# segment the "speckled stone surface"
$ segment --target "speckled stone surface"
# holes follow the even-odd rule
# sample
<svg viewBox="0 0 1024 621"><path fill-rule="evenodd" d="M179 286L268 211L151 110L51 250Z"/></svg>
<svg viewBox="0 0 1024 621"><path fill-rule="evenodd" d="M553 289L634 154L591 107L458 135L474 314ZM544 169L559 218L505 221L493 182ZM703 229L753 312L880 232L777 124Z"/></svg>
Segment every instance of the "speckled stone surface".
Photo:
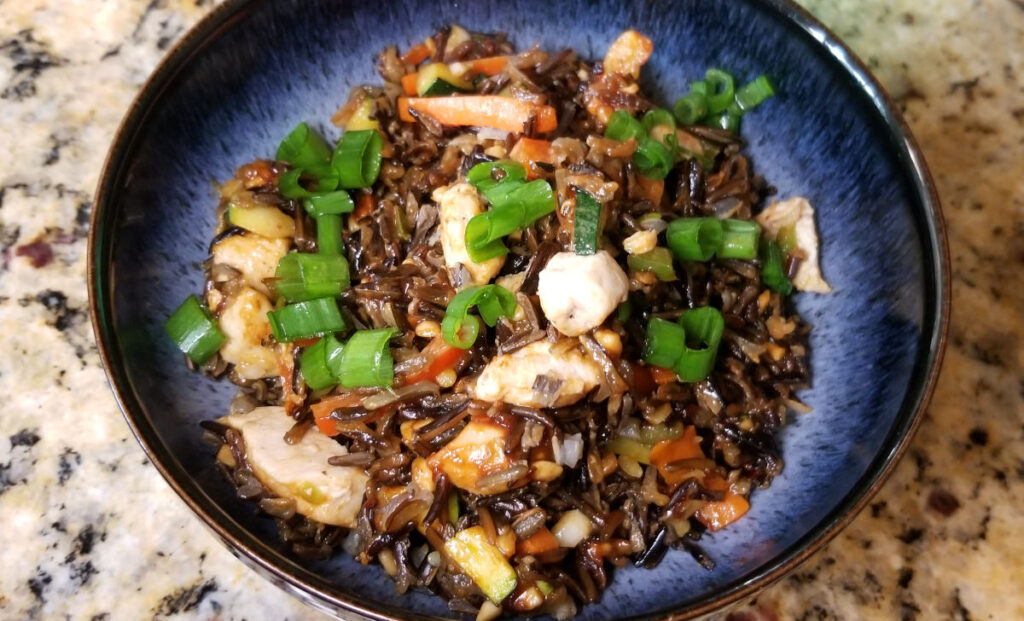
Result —
<svg viewBox="0 0 1024 621"><path fill-rule="evenodd" d="M323 617L250 572L201 526L145 459L123 421L104 380L88 323L84 276L90 199L108 143L132 96L170 44L212 7L210 2L174 0L80 0L76 2L0 1L0 176L0 390L7 400L0 426L0 618L318 619ZM953 271L953 320L943 373L928 415L907 455L873 503L835 541L731 617L794 619L1024 619L1024 540L1019 536L1024 495L1024 273L1024 14L1020 0L942 1L808 0L806 6L836 31L869 64L904 110L935 176L948 223Z"/></svg>

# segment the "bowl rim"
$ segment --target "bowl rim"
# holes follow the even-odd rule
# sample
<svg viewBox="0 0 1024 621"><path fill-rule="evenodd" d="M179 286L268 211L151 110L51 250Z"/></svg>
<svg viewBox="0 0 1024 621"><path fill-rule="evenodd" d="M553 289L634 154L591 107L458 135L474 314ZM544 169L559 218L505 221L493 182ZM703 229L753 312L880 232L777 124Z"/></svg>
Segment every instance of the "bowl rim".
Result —
<svg viewBox="0 0 1024 621"><path fill-rule="evenodd" d="M369 599L341 596L328 590L330 584L320 578L304 579L299 573L312 573L261 542L246 543L254 537L229 518L223 523L202 505L224 512L187 476L172 454L161 445L150 423L133 412L141 409L121 364L118 336L112 322L111 252L110 229L118 215L115 196L139 135L162 93L171 86L180 72L209 45L266 0L226 0L204 16L173 45L139 89L115 133L99 176L90 219L87 272L90 316L102 364L120 410L144 452L168 485L237 558L279 587L320 610L334 614L342 610L374 619L395 620L409 613ZM747 578L736 580L682 610L662 610L634 618L680 621L705 615L750 597L784 576L828 543L861 512L887 480L915 434L936 385L945 348L950 314L949 254L945 226L937 191L921 152L899 110L863 62L821 22L791 0L747 0L764 6L817 42L869 99L896 144L900 165L912 175L912 191L922 208L916 223L922 234L923 260L927 284L935 289L924 303L924 322L920 342L927 343L927 351L919 353L900 410L880 452L843 500L812 529Z"/></svg>

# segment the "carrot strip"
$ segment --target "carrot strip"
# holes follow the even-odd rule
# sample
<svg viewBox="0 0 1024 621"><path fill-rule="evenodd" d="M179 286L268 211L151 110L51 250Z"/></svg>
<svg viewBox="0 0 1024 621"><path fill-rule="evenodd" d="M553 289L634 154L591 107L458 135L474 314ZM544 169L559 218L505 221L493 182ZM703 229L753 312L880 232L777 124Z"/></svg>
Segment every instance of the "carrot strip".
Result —
<svg viewBox="0 0 1024 621"><path fill-rule="evenodd" d="M413 96L417 95L417 85L418 73L410 73L401 77L401 84L405 94Z"/></svg>
<svg viewBox="0 0 1024 621"><path fill-rule="evenodd" d="M469 351L448 345L441 337L437 337L423 349L423 353L427 359L426 363L419 369L408 375L398 378L396 385L408 385L427 380L433 380L442 372L457 365Z"/></svg>
<svg viewBox="0 0 1024 621"><path fill-rule="evenodd" d="M483 74L488 76L492 76L500 73L508 62L508 56L497 56L493 57L487 57L464 62L469 68L467 73L474 75Z"/></svg>
<svg viewBox="0 0 1024 621"><path fill-rule="evenodd" d="M640 173L636 178L646 197L651 200L655 207L659 206L664 193L665 185L664 180L655 180L649 179Z"/></svg>
<svg viewBox="0 0 1024 621"><path fill-rule="evenodd" d="M525 138L520 139L512 149L509 155L513 159L522 163L527 164L530 162L538 162L550 164L554 164L555 160L555 156L552 150L552 142L545 140Z"/></svg>
<svg viewBox="0 0 1024 621"><path fill-rule="evenodd" d="M554 550L558 548L558 542L548 528L542 526L541 528L528 538L517 542L516 547L516 551L517 555L522 556L530 555L535 556Z"/></svg>
<svg viewBox="0 0 1024 621"><path fill-rule="evenodd" d="M677 381L677 377L674 371L664 367L650 366L651 375L656 384L661 385Z"/></svg>
<svg viewBox="0 0 1024 621"><path fill-rule="evenodd" d="M691 472L686 470L669 471L666 467L669 463L680 460L703 457L703 453L699 445L695 427L689 425L684 431L683 435L675 439L659 441L652 447L650 457L651 463L656 466L664 481L674 488L691 476Z"/></svg>
<svg viewBox="0 0 1024 621"><path fill-rule="evenodd" d="M411 48L400 58L403 63L413 65L417 65L430 56L430 49L423 43L419 43Z"/></svg>
<svg viewBox="0 0 1024 621"><path fill-rule="evenodd" d="M710 489L720 491L725 489L725 498L720 501L709 501L696 512L695 517L709 529L713 531L718 531L741 518L749 509L749 501L743 496L731 491L724 479L716 475L708 475L705 480L705 486Z"/></svg>
<svg viewBox="0 0 1024 621"><path fill-rule="evenodd" d="M318 428L324 435L331 436L338 435L337 421L329 416L335 410L342 407L352 407L360 405L366 395L355 392L349 392L333 396L311 405L310 408L313 414L315 422Z"/></svg>
<svg viewBox="0 0 1024 621"><path fill-rule="evenodd" d="M539 133L552 131L558 126L554 107L533 104L506 97L487 95L458 96L417 98L399 97L398 102L399 116L403 121L412 122L416 121L411 111L427 114L442 124L453 126L475 126L488 127L513 132L524 133L531 118L535 119L534 130Z"/></svg>
<svg viewBox="0 0 1024 621"><path fill-rule="evenodd" d="M351 216L356 221L371 215L375 207L375 199L371 193L360 193L356 199L356 206Z"/></svg>

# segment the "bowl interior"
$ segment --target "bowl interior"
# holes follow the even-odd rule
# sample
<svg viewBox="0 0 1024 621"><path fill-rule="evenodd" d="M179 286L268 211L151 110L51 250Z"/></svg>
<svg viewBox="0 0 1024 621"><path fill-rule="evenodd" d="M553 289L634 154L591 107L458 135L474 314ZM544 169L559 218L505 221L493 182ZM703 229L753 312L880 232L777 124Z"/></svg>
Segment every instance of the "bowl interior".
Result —
<svg viewBox="0 0 1024 621"><path fill-rule="evenodd" d="M339 133L326 122L355 84L380 82L374 70L375 54L392 43L404 49L442 24L456 22L474 30L505 30L518 47L572 48L596 59L622 29L633 27L653 38L656 53L644 71L645 86L661 104L670 104L711 66L723 67L744 80L769 73L780 94L744 119L743 132L756 171L778 189L780 197L804 195L817 207L824 273L836 291L830 295L798 295L797 307L812 324L813 388L801 394L814 413L793 415L781 438L785 470L770 488L755 492L749 516L734 527L701 542L717 564L712 572L700 568L685 551L670 552L657 570L621 569L599 603L582 609L582 619L606 619L694 609L741 588L789 561L839 521L873 484L909 428L935 353L941 292L929 202L905 152L870 96L816 40L772 5L754 2L536 2L429 4L399 0L381 4L307 1L231 3L217 12L232 17L193 35L143 94L115 149L100 191L95 224L94 263L99 335L109 358L111 376L130 420L171 482L235 549L287 582L300 583L322 603L352 602L385 613L447 616L442 600L424 593L399 596L378 566L363 567L342 554L330 562L306 563L282 553L272 523L236 497L213 465L211 450L200 442L198 422L224 413L234 388L187 372L160 324L186 295L200 291L203 262L215 223L213 184L253 157L272 157L279 140L302 119L334 139Z"/></svg>

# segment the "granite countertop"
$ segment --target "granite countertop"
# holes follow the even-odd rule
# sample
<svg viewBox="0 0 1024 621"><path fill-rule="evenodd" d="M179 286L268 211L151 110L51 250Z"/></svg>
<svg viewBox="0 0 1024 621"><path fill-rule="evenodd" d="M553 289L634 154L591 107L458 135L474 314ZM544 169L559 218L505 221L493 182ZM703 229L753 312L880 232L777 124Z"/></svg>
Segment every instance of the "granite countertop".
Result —
<svg viewBox="0 0 1024 621"><path fill-rule="evenodd" d="M87 228L92 194L108 144L134 93L170 45L213 6L209 0L0 0L0 179L0 392L8 402L0 421L0 618L134 619L139 618L221 619L324 618L248 570L206 531L150 465L132 437L107 387L89 324L85 281ZM879 495L836 540L732 617L795 619L1024 619L1024 537L1019 536L1024 490L1024 178L1024 7L1022 0L804 0L807 7L840 35L870 66L904 110L935 177L946 214L953 272L953 316L943 371L928 414L909 451Z"/></svg>

